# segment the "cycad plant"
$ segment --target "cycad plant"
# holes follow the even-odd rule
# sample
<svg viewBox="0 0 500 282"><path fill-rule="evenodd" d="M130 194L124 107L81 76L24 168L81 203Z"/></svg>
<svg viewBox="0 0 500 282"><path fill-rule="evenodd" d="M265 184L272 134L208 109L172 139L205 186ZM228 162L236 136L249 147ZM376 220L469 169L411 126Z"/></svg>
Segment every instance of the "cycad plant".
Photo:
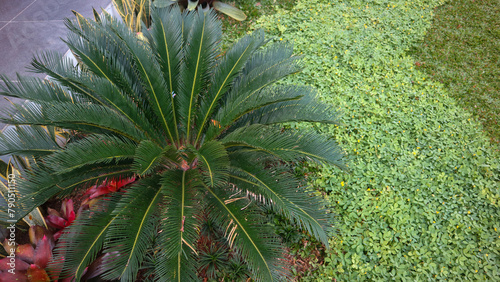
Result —
<svg viewBox="0 0 500 282"><path fill-rule="evenodd" d="M300 58L293 55L289 44L266 42L262 30L244 37L225 52L221 51L221 28L214 11L181 13L177 6L160 11L153 9L151 29L144 34L146 40L140 39L124 25L107 15L94 21L79 18L77 22L66 22L70 31L66 43L84 65L81 69L54 53L46 53L35 58L32 64L35 71L50 75L50 80L18 77L19 84L4 79L6 86L2 95L28 99L23 106L17 105L1 120L17 127L0 136L1 154L36 155L37 161L16 183L23 197L19 202L24 208L19 217L55 196L64 197L105 181L135 177L136 181L103 200L98 208L82 213L61 237L54 265L64 277L75 274L77 281L97 255L103 259L102 278L134 281L140 269L147 265L154 279L161 281L197 281L199 272L197 243L201 232L200 214L207 214L221 228L229 246L243 258L256 281L278 281L287 274L280 264L282 248L269 223L264 222L263 208L281 214L328 246L327 231L331 223L320 197L313 196L304 184L282 165L290 161L305 160L341 166L341 155L335 142L312 131L302 132L285 131L279 124L294 121L332 123L335 119L334 107L315 100L315 91L309 87L274 83L300 70ZM52 126L80 132L80 138L64 145L58 144L45 133L41 126Z"/></svg>

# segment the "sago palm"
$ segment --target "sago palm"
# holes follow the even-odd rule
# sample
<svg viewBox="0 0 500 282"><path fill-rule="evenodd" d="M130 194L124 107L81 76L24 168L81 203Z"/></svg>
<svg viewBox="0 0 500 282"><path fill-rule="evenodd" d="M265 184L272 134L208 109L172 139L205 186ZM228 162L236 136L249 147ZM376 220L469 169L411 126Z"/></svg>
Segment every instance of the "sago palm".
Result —
<svg viewBox="0 0 500 282"><path fill-rule="evenodd" d="M256 281L278 281L286 274L279 260L283 251L269 224L264 222L262 208L277 212L328 246L327 228L332 223L320 197L313 196L307 187L282 165L290 161L305 160L341 166L341 155L335 142L314 132L287 132L278 124L294 121L332 123L335 119L334 107L317 102L315 91L309 87L274 83L300 70L300 58L293 55L289 44L267 42L261 30L246 36L225 52L221 51L221 28L214 12L180 12L178 6L161 11L153 10L151 29L144 33L146 40L137 38L126 26L106 15L93 21L79 17L75 22L66 21L70 31L66 43L83 64L81 68L51 52L35 57L32 64L35 71L50 75L50 80L19 77L17 84L4 79L6 86L2 94L28 100L23 106L17 105L3 117L1 121L17 126L0 135L1 154L34 155L37 160L16 184L23 197L19 202L24 208L18 218L53 197L64 197L105 180L136 177L137 181L102 201L99 208L82 214L61 238L58 260L53 263L63 276L75 274L79 280L88 264L103 254L103 278L134 281L146 260L155 280L163 281L189 281L198 279L197 242L200 235L200 214L210 214L210 220L221 226L228 244L245 260ZM46 132L45 125L79 132L79 140L61 144Z"/></svg>

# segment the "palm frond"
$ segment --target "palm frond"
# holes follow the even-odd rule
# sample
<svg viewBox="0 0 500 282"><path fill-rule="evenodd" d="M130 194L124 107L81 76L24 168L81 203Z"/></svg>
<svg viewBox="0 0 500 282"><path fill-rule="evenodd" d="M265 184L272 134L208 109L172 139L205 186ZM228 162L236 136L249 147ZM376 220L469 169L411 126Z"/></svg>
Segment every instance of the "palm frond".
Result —
<svg viewBox="0 0 500 282"><path fill-rule="evenodd" d="M177 153L173 146L167 146L163 149L152 142L147 140L143 140L136 149L133 168L136 173L141 176L143 175L152 173L159 165L164 164L166 159L174 163L176 162L178 158Z"/></svg>
<svg viewBox="0 0 500 282"><path fill-rule="evenodd" d="M97 23L84 19L80 16L76 22L67 21L66 24L73 33L69 35L69 38L67 43L77 57L81 60L87 58L86 62L91 64L84 64L86 70L109 81L112 84L120 88L122 92L133 100L152 124L156 123L157 117L151 109L149 97L146 93L140 73L137 69L134 58L128 46L128 42L138 40L135 35L131 34L129 29L119 23L107 13L104 12L101 22ZM56 68L58 72L64 72L65 69ZM86 77L85 73L79 72L80 76Z"/></svg>
<svg viewBox="0 0 500 282"><path fill-rule="evenodd" d="M231 49L226 52L222 60L220 60L217 64L208 93L202 98L200 110L197 116L196 122L199 128L196 139L194 143L197 144L208 121L214 110L218 105L219 100L220 100L229 88L234 78L244 66L249 58L255 50L263 44L264 40L264 36L263 31L259 31L240 39Z"/></svg>
<svg viewBox="0 0 500 282"><path fill-rule="evenodd" d="M183 59L180 69L180 80L181 80L178 98L179 111L181 128L186 134L187 141L191 139L191 130L195 125L193 119L198 106L198 100L203 84L209 82L211 71L218 53L221 36L220 22L217 21L216 15L212 10L205 15L201 12L195 13L193 23L190 24L190 28L187 39L185 37L184 54L185 61Z"/></svg>
<svg viewBox="0 0 500 282"><path fill-rule="evenodd" d="M112 213L113 217L120 217L110 225L109 230L106 235L105 248L105 253L117 253L113 260L106 263L103 267L109 270L103 274L103 279L119 279L122 281L136 281L136 276L147 250L152 244L155 233L155 225L158 219L154 215L158 208L158 204L162 198L160 186L158 182L159 177L142 179L128 188Z"/></svg>
<svg viewBox="0 0 500 282"><path fill-rule="evenodd" d="M342 162L342 154L336 142L314 132L300 132L292 133L288 132L279 134L275 133L281 130L277 127L271 127L257 124L238 129L224 137L221 141L227 148L231 148L238 147L267 153L285 161L291 161L303 158L315 161L321 163L327 163L332 164L341 168L345 168Z"/></svg>
<svg viewBox="0 0 500 282"><path fill-rule="evenodd" d="M300 60L301 56L297 57L293 55L293 45L289 43L279 42L267 44L265 48L259 50L252 55L252 56L247 62L244 69L241 74L240 78L241 82L246 80L245 76L258 74L265 70L278 67L281 62L285 62L289 59L293 57ZM269 38L266 42L271 41ZM300 69L296 69L297 72Z"/></svg>
<svg viewBox="0 0 500 282"><path fill-rule="evenodd" d="M84 65L86 71L90 71L96 75L104 78L115 84L128 88L137 77L134 73L132 54L127 53L128 49L120 36L126 36L135 38L127 28L119 24L108 14L104 13L101 23L94 22L84 18L80 14L75 21L66 20L65 23L70 31L65 42L75 55ZM33 65L38 69L39 65Z"/></svg>
<svg viewBox="0 0 500 282"><path fill-rule="evenodd" d="M77 67L73 66L72 60L68 58L61 58L61 54L49 50L49 52L42 53L37 55L33 58L31 70L37 73L41 73L48 74L51 78L53 80L59 83L73 92L80 94L87 98L100 104L104 104L96 94L82 86L80 79L85 77L86 73L80 73Z"/></svg>
<svg viewBox="0 0 500 282"><path fill-rule="evenodd" d="M156 272L158 281L192 281L196 280L196 265L194 265L196 253L195 253L197 234L199 227L195 218L197 203L195 200L198 185L200 185L198 180L199 176L197 172L192 170L184 171L177 170L164 172L162 182L162 190L165 197L165 209L161 216L160 227L160 232L157 241L157 251Z"/></svg>
<svg viewBox="0 0 500 282"><path fill-rule="evenodd" d="M105 135L92 135L82 140L70 143L62 150L58 151L44 159L52 168L57 174L63 174L75 169L90 165L99 164L117 164L124 160L133 159L136 147L136 143L118 137Z"/></svg>
<svg viewBox="0 0 500 282"><path fill-rule="evenodd" d="M182 10L184 11L181 13L182 21L181 30L183 41L182 40L183 46L183 48L189 43L188 40L191 30L197 21L197 18L196 13L191 13L186 10ZM179 5L174 9L179 9ZM175 4L174 7L176 6Z"/></svg>
<svg viewBox="0 0 500 282"><path fill-rule="evenodd" d="M38 157L50 154L60 149L59 145L53 137L47 132L46 128L39 126L20 126L13 128L8 128L2 132L0 132L0 155L13 154L23 156L34 156Z"/></svg>
<svg viewBox="0 0 500 282"><path fill-rule="evenodd" d="M88 57L94 60L90 65L82 64L84 68L78 66L74 66L70 58L61 58L59 54L52 52L45 52L35 57L32 63L32 68L35 72L46 73L63 85L67 86L75 92L91 96L97 93L89 93L78 85L84 82L91 82L95 76L102 77L118 87L135 101L140 101L141 95L144 92L137 75L133 67L133 61L120 37L110 30L109 25L113 25L113 29L122 30L109 15L105 13L102 22L98 23L79 18L78 23L72 22L68 20L66 24L73 34L70 34L67 44L74 49L78 47L78 52L73 51L77 59L81 60L79 53L84 53L84 58ZM87 86L93 83L85 83Z"/></svg>
<svg viewBox="0 0 500 282"><path fill-rule="evenodd" d="M226 97L225 102L232 104L239 101L247 99L248 96L271 84L290 74L298 72L301 68L301 57L293 56L293 48L288 44L275 43L268 47L256 52L251 56L234 82L231 90Z"/></svg>
<svg viewBox="0 0 500 282"><path fill-rule="evenodd" d="M84 80L86 89L96 94L104 104L117 114L122 116L128 120L148 137L153 140L158 144L165 144L164 138L159 130L152 125L156 123L156 118L150 121L144 112L143 107L136 102L134 97L130 97L114 84L111 83L107 80L100 77L93 77L90 81Z"/></svg>
<svg viewBox="0 0 500 282"><path fill-rule="evenodd" d="M69 87L73 91L68 102L86 104L92 102L108 107L115 112L127 119L147 135L149 135L158 142L163 139L152 125L156 123L156 119L147 114L149 108L142 101L141 96L136 95L134 90L127 88L136 86L123 87L130 79L122 77L123 68L119 69L120 76L111 81L106 78L75 70L75 68L63 59L55 58L52 53L41 54L35 59L34 64L56 78L58 82ZM52 89L45 86L44 92L39 91L34 93L41 97L49 95L47 99L41 100L50 102L50 96L55 94L50 94ZM35 95L25 93L33 89L25 87L26 91L22 92L27 99L34 101L39 101L42 99L35 97L30 97ZM53 84L48 81L44 81L44 85ZM52 100L65 101L61 98ZM116 85L119 84L120 88Z"/></svg>
<svg viewBox="0 0 500 282"><path fill-rule="evenodd" d="M14 203L9 203L8 200L9 196L12 196L12 188L11 184L15 184L16 179L20 176L21 165L17 164L17 163L21 162L17 156L18 160L12 160L16 158L11 157L7 163L0 159L0 177L3 179L0 179L0 196L4 202L9 204L4 205L0 205L0 222L6 226L10 224L9 221L13 218L10 218L10 214L9 209L13 208L13 205L16 209L18 204ZM30 226L38 225L43 227L48 228L40 209L41 208L36 208L22 219ZM33 158L28 158L27 162L31 161ZM5 180L5 182L1 180Z"/></svg>
<svg viewBox="0 0 500 282"><path fill-rule="evenodd" d="M210 142L205 142L199 150L195 152L198 157L200 162L203 179L206 185L210 187L217 187L226 184L227 179L226 175L229 164L229 159L226 151L224 146L220 142L216 141L208 141Z"/></svg>
<svg viewBox="0 0 500 282"><path fill-rule="evenodd" d="M243 103L250 98L259 93L259 91L272 84L284 77L300 70L301 67L299 57L291 57L279 60L272 58L262 66L254 68L247 73L245 68L240 78L237 78L231 90L228 94L224 104L226 108L231 108L236 105Z"/></svg>
<svg viewBox="0 0 500 282"><path fill-rule="evenodd" d="M258 169L265 165L261 162L251 161L251 153L233 153L231 156L231 164L230 181L235 184L240 189L245 189L254 199L272 207L272 209L283 215L297 225L308 232L319 240L328 247L328 237L326 232L332 219L324 208L325 203L321 201L321 198L311 195L299 181L285 169L281 168L279 164L275 162L265 170Z"/></svg>
<svg viewBox="0 0 500 282"><path fill-rule="evenodd" d="M178 73L183 54L182 49L183 38L182 35L182 17L180 13L172 13L170 9L178 9L178 7L168 7L169 12L161 13L156 10L153 10L152 19L154 23L152 26L150 31L146 31L145 36L151 39L149 41L154 54L156 54L156 58L159 63L164 79L167 85L169 96L171 100L171 110L173 118L173 124L178 125L177 118L175 98L175 90L178 89ZM178 143L180 137L178 131L177 126L174 126L176 135L176 140Z"/></svg>
<svg viewBox="0 0 500 282"><path fill-rule="evenodd" d="M335 124L339 117L339 113L334 106L320 102L310 95L305 95L303 98L297 99L270 104L250 111L245 112L245 114L237 116L237 119L226 132L230 132L234 129L247 125L254 124L272 124L290 122L315 122Z"/></svg>
<svg viewBox="0 0 500 282"><path fill-rule="evenodd" d="M253 112L259 112L263 108L271 107L279 105L284 102L288 102L292 103L301 99L310 92L310 88L291 85L280 85L267 87L251 95L230 107L224 107L218 112L214 119L220 123L218 124L212 124L208 129L205 138L208 140L218 137L223 133L227 134L233 130L242 126L246 126L249 120L247 116L251 115L254 116Z"/></svg>
<svg viewBox="0 0 500 282"><path fill-rule="evenodd" d="M226 230L233 230L226 234L230 235L229 242L233 241L235 246L240 249L240 254L245 258L254 276L253 279L257 281L281 281L283 273L280 271L278 259L281 256L279 251L280 247L278 238L271 236L272 232L269 227L262 224L262 216L259 212L253 211L247 202L242 199L238 200L233 200L230 195L222 189L214 189L204 186L209 195L207 199L212 206L211 213L218 214L218 218L221 224L226 227Z"/></svg>
<svg viewBox="0 0 500 282"><path fill-rule="evenodd" d="M129 120L104 106L93 104L52 103L42 102L36 103L26 103L21 107L17 106L15 110L6 111L12 118L1 117L0 120L8 124L21 125L26 124L54 126L67 129L83 129L91 132L100 133L104 130L116 134L121 135L137 142L146 138L143 132L136 128Z"/></svg>
<svg viewBox="0 0 500 282"><path fill-rule="evenodd" d="M65 89L49 80L43 80L39 78L31 77L24 77L18 74L16 78L17 82L10 81L6 76L0 75L0 79L4 82L5 86L0 84L0 95L35 101L43 101L50 102L54 101L65 102L72 102L76 101L87 102L88 100L81 95L69 92Z"/></svg>
<svg viewBox="0 0 500 282"><path fill-rule="evenodd" d="M291 87L287 87L294 93L287 93L283 91L275 91L280 88L274 88L270 90L265 89L282 78L293 73L297 72L301 69L300 62L300 57L296 57L292 56L292 48L286 44L275 44L265 50L254 53L240 73L234 80L231 89L225 97L223 102L214 119L221 123L221 129L217 130L213 125L206 134L206 139L210 140L222 132L241 115L251 110L266 105L266 103L261 103L260 99L268 97L264 94L270 94L275 95L280 92L286 95L290 94L287 99L282 101L289 100L292 94L298 92ZM296 96L307 94L310 90L305 90L307 92ZM280 102L279 98L274 102ZM298 87L303 91L305 88ZM267 104L273 102L268 100Z"/></svg>
<svg viewBox="0 0 500 282"><path fill-rule="evenodd" d="M136 68L135 68L140 77L143 86L146 91L151 107L158 117L159 122L166 131L170 142L174 142L174 132L175 124L173 124L172 108L170 95L167 84L161 72L161 68L149 46L141 40L126 33L119 33L132 55Z"/></svg>

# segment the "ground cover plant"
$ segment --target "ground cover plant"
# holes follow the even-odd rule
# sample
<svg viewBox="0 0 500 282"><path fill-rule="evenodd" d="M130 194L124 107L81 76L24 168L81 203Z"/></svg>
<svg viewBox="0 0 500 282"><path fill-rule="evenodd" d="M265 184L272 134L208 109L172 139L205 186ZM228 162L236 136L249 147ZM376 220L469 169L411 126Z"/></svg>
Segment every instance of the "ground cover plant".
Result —
<svg viewBox="0 0 500 282"><path fill-rule="evenodd" d="M333 247L327 254L322 265L316 264L317 270L302 280L317 281L396 280L411 281L443 279L496 280L499 276L500 257L499 158L497 150L484 133L481 124L448 94L450 89L415 67L415 58L409 55L409 50L422 40L430 26L434 8L441 5L442 1L338 1L314 0L298 2L293 11L281 10L275 15L261 18L257 24L275 36L275 41L292 42L296 50L305 56L305 70L289 79L289 83L316 85L325 104L334 105L344 113L340 125L308 125L293 123L287 126L300 128L313 127L321 133L338 140L349 156L350 173L343 174L330 167L310 167L305 169L311 180L330 203L329 207L339 214L338 235L332 233L330 242Z"/></svg>
<svg viewBox="0 0 500 282"><path fill-rule="evenodd" d="M273 281L288 276L279 259L283 254L283 250L269 223L265 222L264 211L277 213L328 246L327 234L331 221L322 198L313 195L285 166L289 161L306 160L343 167L339 149L334 141L311 130L285 130L277 124L285 122L335 123L336 107L318 102L315 90L309 87L275 82L301 69L300 57L294 55L290 45L280 42L268 45L261 30L244 37L225 52L221 52L221 28L215 12L180 12L177 6L162 10L153 10L151 28L140 37L127 26L106 14L93 21L78 16L76 21L65 21L70 31L66 43L81 64L74 66L72 61L52 52L39 55L33 60L32 70L50 75L51 81L18 76L19 84L5 79L1 95L28 100L23 106L15 105L4 114L2 121L15 125L0 134L0 153L33 156L36 161L18 178L17 185L21 197L17 202L26 209L16 213L19 218L52 198L84 193L90 186L91 197L110 193L90 210L74 213L51 211L50 221L58 227L64 227L52 264L56 276L81 278L87 266L98 257L102 278L132 281L150 278L161 281L197 281L201 273L212 276L217 273L217 265L198 258L212 250L197 249L207 222L213 222L220 231L217 240L231 251L224 253L245 261L242 273L257 281ZM43 126L78 131L78 138L62 145Z"/></svg>
<svg viewBox="0 0 500 282"><path fill-rule="evenodd" d="M450 95L454 97L457 102L480 120L494 143L500 143L500 79L500 27L500 6L497 0L480 0L472 1L460 0L458 1L449 1L436 9L432 25L421 44L415 47L412 53L416 60L415 64L427 72L433 80L442 82L449 90Z"/></svg>
<svg viewBox="0 0 500 282"><path fill-rule="evenodd" d="M278 9L284 9L291 10L293 7L297 0L281 0L277 1L273 0L236 0L233 4L247 15L247 18L243 21L239 21L235 20L230 17L221 14L219 15L222 21L222 25L224 36L224 46L228 45L244 35L249 31L252 24L261 16L274 14Z"/></svg>

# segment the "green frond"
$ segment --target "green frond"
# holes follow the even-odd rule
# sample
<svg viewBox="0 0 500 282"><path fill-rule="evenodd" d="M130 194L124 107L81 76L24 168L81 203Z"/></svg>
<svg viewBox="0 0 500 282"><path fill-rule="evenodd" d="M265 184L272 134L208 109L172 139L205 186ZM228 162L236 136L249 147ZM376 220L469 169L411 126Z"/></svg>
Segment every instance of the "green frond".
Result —
<svg viewBox="0 0 500 282"><path fill-rule="evenodd" d="M158 146L152 142L147 140L143 140L139 145L136 150L134 159L134 163L133 168L136 173L142 176L143 175L152 173L158 166L162 164L162 160L168 159L172 162L176 162L178 158L175 148L173 146L169 145L164 148Z"/></svg>
<svg viewBox="0 0 500 282"><path fill-rule="evenodd" d="M280 62L286 62L288 59L293 57L299 60L302 56L297 57L293 55L293 46L291 43L279 42L268 43L272 40L268 38L265 42L265 47L256 51L249 59L246 64L240 76L240 79L245 80L245 76L246 76L252 73L254 74L258 74L267 69L274 68L280 64Z"/></svg>
<svg viewBox="0 0 500 282"><path fill-rule="evenodd" d="M254 116L254 112L259 112L263 108L271 107L289 101L292 103L301 99L311 91L309 87L304 87L292 85L280 85L278 86L269 86L248 97L244 100L234 105L231 108L227 107L222 108L217 114L215 118L216 120L220 120L220 124L216 125L212 124L207 131L206 138L210 140L211 138L220 137L221 133L227 134L237 128L248 125L249 120L248 116L250 115Z"/></svg>
<svg viewBox="0 0 500 282"><path fill-rule="evenodd" d="M165 130L171 143L175 141L174 132L175 124L173 124L172 107L171 95L168 91L168 86L161 72L161 68L149 46L141 40L129 34L124 33L120 36L123 36L123 40L130 51L135 64L135 68L140 77L143 86L146 91L149 101L151 107L157 116L159 122Z"/></svg>
<svg viewBox="0 0 500 282"><path fill-rule="evenodd" d="M205 142L199 150L195 152L199 160L203 177L203 180L206 185L210 187L218 187L226 184L227 178L226 173L229 166L229 159L225 148L220 142L216 141L208 141L210 142Z"/></svg>
<svg viewBox="0 0 500 282"><path fill-rule="evenodd" d="M228 230L235 228L230 241L234 241L234 245L240 250L239 252L246 260L253 275L253 280L258 281L280 281L283 274L280 270L278 258L281 257L279 241L275 236L271 235L273 232L270 228L262 223L262 215L256 211L252 211L252 205L243 199L235 200L231 199L231 195L222 189L215 189L205 186L208 195L207 199L212 206L211 212L218 215L220 223Z"/></svg>
<svg viewBox="0 0 500 282"><path fill-rule="evenodd" d="M110 226L106 236L106 240L104 246L104 253L119 254L112 260L102 266L108 270L101 276L105 279L119 279L122 281L136 281L137 274L148 248L152 246L153 239L156 235L155 226L158 218L154 215L158 208L158 204L162 198L160 184L158 183L159 177L140 179L127 190L116 206L111 215L117 218Z"/></svg>
<svg viewBox="0 0 500 282"><path fill-rule="evenodd" d="M35 101L43 101L50 102L54 101L65 102L75 102L73 101L89 102L81 95L69 92L59 85L48 80L43 80L39 78L31 77L24 77L17 74L15 83L9 80L6 76L0 75L0 79L4 82L5 86L0 83L0 95Z"/></svg>
<svg viewBox="0 0 500 282"><path fill-rule="evenodd" d="M330 216L324 208L325 203L323 203L320 197L311 195L299 181L285 169L281 168L278 162L276 162L265 170L259 168L265 166L264 162L251 161L251 157L252 153L234 153L230 155L231 160L230 181L236 185L239 189L245 189L256 201L260 201L272 207L272 209L285 216L298 226L307 231L323 243L328 249L328 237L326 232L332 222Z"/></svg>
<svg viewBox="0 0 500 282"><path fill-rule="evenodd" d="M238 116L238 118L227 131L247 125L254 124L272 124L290 122L317 122L334 124L338 120L339 115L334 106L323 103L317 100L311 95L306 95L299 99L279 102L267 105L247 112L243 115Z"/></svg>
<svg viewBox="0 0 500 282"><path fill-rule="evenodd" d="M156 123L156 119L150 119L145 112L148 112L146 107L142 104L137 103L134 101L141 101L140 96L135 95L130 95L129 92L136 93L132 90L125 92L126 88L120 88L114 83L118 83L122 86L122 79L116 79L119 81L111 81L105 78L82 72L75 73L74 67L69 65L63 61L51 61L56 59L51 57L50 53L41 56L36 60L37 64L46 64L46 70L50 65L57 73L56 77L63 75L58 81L63 84L69 85L72 90L82 94L77 95L73 94L73 96L87 98L82 100L82 98L76 99L70 98L71 100L66 102L77 103L87 103L90 101L104 106L105 105L118 114L127 119L147 135L149 135L158 142L163 139L159 136L157 130L151 125ZM47 97L46 91L50 93L51 88L46 87L44 92L39 91L35 94L42 97L43 93ZM34 101L41 99L34 97L25 97ZM122 76L122 70L119 70L120 76ZM50 84L47 80L43 84ZM50 95L46 101L50 102ZM55 100L64 101L60 99L53 99ZM31 90L31 88L24 91ZM34 94L28 94L30 96Z"/></svg>
<svg viewBox="0 0 500 282"><path fill-rule="evenodd" d="M54 258L50 264L50 268L59 270L57 274L62 278L74 275L77 282L84 273L86 267L94 260L102 249L106 235L110 226L115 220L119 219L119 215L113 215L112 212L122 195L121 193L114 193L112 198L102 199L98 205L99 209L90 211L90 210L83 211L76 219L72 225L66 228L59 240L54 252Z"/></svg>
<svg viewBox="0 0 500 282"><path fill-rule="evenodd" d="M205 127L210 121L210 117L215 109L219 106L219 101L226 93L234 79L246 63L254 51L264 43L264 32L259 30L251 35L248 35L241 39L226 52L222 60L218 61L214 73L208 93L203 98L201 102L201 106L197 116L196 123L198 124L199 128L194 144L197 144L202 135L202 132Z"/></svg>
<svg viewBox="0 0 500 282"><path fill-rule="evenodd" d="M163 173L161 182L162 186L162 190L165 197L164 208L160 221L160 230L156 244L158 254L156 263L156 273L158 281L193 281L197 280L196 273L195 256L197 235L199 228L198 223L195 217L199 203L196 197L199 187L199 175L196 171L190 170L186 171L176 170Z"/></svg>
<svg viewBox="0 0 500 282"><path fill-rule="evenodd" d="M18 126L14 128L8 128L2 132L0 132L0 155L14 154L24 156L34 156L38 157L50 154L60 149L60 147L52 136L48 133L46 129L40 126Z"/></svg>
<svg viewBox="0 0 500 282"><path fill-rule="evenodd" d="M66 87L75 93L79 93L84 96L98 103L103 103L98 94L86 88L92 85L96 77L102 77L107 80L111 79L111 83L116 85L132 99L136 101L140 101L142 91L142 87L131 66L131 59L126 54L125 47L121 46L117 40L103 39L97 42L91 41L100 47L92 49L96 56L102 57L108 55L107 61L110 65L101 65L101 70L104 74L100 73L96 74L88 70L88 65L84 71L73 65L73 61L69 58L61 58L60 54L53 52L47 52L36 55L32 62L32 70L39 73L47 74L55 81ZM110 57L110 53L116 55ZM138 102L138 106L143 105ZM140 108L144 111L146 109Z"/></svg>
<svg viewBox="0 0 500 282"><path fill-rule="evenodd" d="M205 83L208 83L212 73L211 69L214 65L216 57L219 52L219 46L221 38L221 32L220 23L217 19L216 13L212 10L206 14L202 12L193 13L194 17L193 23L190 24L190 28L187 39L185 37L184 56L180 69L180 86L179 93L177 93L179 110L179 120L182 125L181 128L186 135L187 140L191 140L191 130L194 125L193 120L195 113L198 109L198 101Z"/></svg>
<svg viewBox="0 0 500 282"><path fill-rule="evenodd" d="M142 43L130 30L117 21L108 14L104 13L101 23L97 23L83 19L78 18L78 24L67 20L66 24L74 34L70 34L67 43L78 58L84 62L85 68L94 74L108 81L115 86L120 88L121 92L135 102L151 124L156 124L157 118L154 111L150 111L151 107L151 103L145 89L139 70L136 67L136 63L133 55L130 51L129 46L130 42ZM57 71L64 73L65 69L57 68ZM85 73L79 73L82 78L86 78ZM85 85L92 85L90 82Z"/></svg>
<svg viewBox="0 0 500 282"><path fill-rule="evenodd" d="M251 70L244 68L241 76L236 79L230 92L229 92L225 101L225 107L230 108L241 103L243 103L254 95L258 94L260 90L276 82L286 76L299 71L301 69L299 57L292 57L280 59L271 58L261 66L255 68ZM282 51L286 54L286 50Z"/></svg>
<svg viewBox="0 0 500 282"><path fill-rule="evenodd" d="M67 129L83 129L90 132L100 133L104 130L117 134L138 142L146 138L144 133L137 129L130 121L111 110L107 107L94 104L51 103L45 102L39 102L37 103L26 103L21 107L17 107L15 111L10 112L11 118L0 118L4 122L9 124L20 125L26 124L54 126Z"/></svg>
<svg viewBox="0 0 500 282"><path fill-rule="evenodd" d="M128 140L113 136L101 135L93 135L79 141L70 143L62 150L58 151L44 159L47 164L51 165L52 169L58 174L63 174L75 169L90 165L99 164L117 164L124 160L133 159L137 144Z"/></svg>
<svg viewBox="0 0 500 282"><path fill-rule="evenodd" d="M157 123L157 119L149 120L142 107L135 102L134 98L129 96L114 84L110 83L109 81L99 77L95 77L90 81L85 86L99 97L111 110L125 118L135 125L138 129L144 133L144 135L155 141L157 144L161 144L165 143L161 133L153 124Z"/></svg>
<svg viewBox="0 0 500 282"><path fill-rule="evenodd" d="M197 17L196 13L190 12L186 10L183 10L182 14L181 12L182 22L181 30L183 41L182 40L183 45L183 49L187 44L188 46L188 39L191 32L191 30L197 21ZM174 5L175 9L180 11L180 9L178 5Z"/></svg>
<svg viewBox="0 0 500 282"><path fill-rule="evenodd" d="M90 100L98 103L103 104L99 97L94 93L85 88L82 84L81 79L85 79L88 75L83 72L79 72L78 68L74 66L72 60L69 58L61 58L61 54L52 51L48 51L37 55L33 58L31 70L36 73L41 73L49 75L53 81L54 81L65 87L74 93L77 93Z"/></svg>
<svg viewBox="0 0 500 282"><path fill-rule="evenodd" d="M256 124L246 127L238 129L230 133L221 140L226 148L247 149L264 152L285 161L291 161L299 159L306 159L315 161L321 163L327 163L335 165L341 168L345 168L342 162L342 153L336 142L314 132L287 132L279 134L280 128Z"/></svg>
<svg viewBox="0 0 500 282"><path fill-rule="evenodd" d="M162 12L157 10L153 10L152 19L154 24L152 26L150 30L145 32L145 36L150 38L150 44L152 49L156 55L161 67L164 78L168 86L169 93L173 92L177 88L178 72L183 53L182 52L182 45L183 41L182 32L182 17L180 13L173 13L170 9L179 9L173 6L168 8L167 12Z"/></svg>
<svg viewBox="0 0 500 282"><path fill-rule="evenodd" d="M291 44L281 43L275 43L265 48L254 52L245 65L243 69L235 80L232 90L228 94L226 101L233 101L245 98L248 94L273 83L290 74L295 73L301 70L301 57L293 56L293 50Z"/></svg>
<svg viewBox="0 0 500 282"><path fill-rule="evenodd" d="M133 68L128 70L122 67L132 67L133 63L132 54L127 53L127 48L120 36L134 37L129 30L121 25L113 24L117 21L111 18L109 14L104 14L102 22L98 23L79 17L77 21L66 20L65 23L71 32L68 36L65 42L79 60L85 65L85 69L116 84L120 82L128 83L130 79L135 79L137 76L132 73ZM123 69L124 73L118 73ZM113 29L108 28L112 25Z"/></svg>
<svg viewBox="0 0 500 282"><path fill-rule="evenodd" d="M11 157L7 163L0 159L0 201L6 203L8 202L9 194L12 195L12 188L11 184L17 184L17 179L19 178L20 174L21 165L18 165L21 161L18 156L14 157ZM43 227L48 228L43 215L41 212L40 208L35 208L27 215L22 218L24 222L31 226L38 225ZM12 213L8 211L13 207L9 205L0 205L0 223L5 226L10 225L9 221L13 219L8 215ZM9 203L14 204L14 208L18 209L19 208L17 203ZM34 159L31 158L27 158L26 163L28 163ZM16 177L12 177L13 174Z"/></svg>
<svg viewBox="0 0 500 282"><path fill-rule="evenodd" d="M178 9L178 7L173 6L168 8L168 12L163 13L153 9L152 18L153 24L150 30L145 32L145 36L149 38L149 42L159 64L165 81L167 85L167 89L169 94L172 116L174 125L178 124L177 118L175 96L175 90L178 89L178 77L179 69L183 54L182 49L182 17L180 13L173 13L170 9ZM180 137L176 126L174 126L175 130L176 140L178 143Z"/></svg>
<svg viewBox="0 0 500 282"><path fill-rule="evenodd" d="M272 89L265 89L284 77L300 70L300 57L292 57L292 49L283 44L275 44L268 50L257 52L251 57L239 75L233 82L231 89L225 97L223 102L214 119L220 123L220 130L213 126L208 131L205 138L209 140L218 135L234 122L241 115L253 109L258 108L273 102L274 101L268 99L266 103L260 101L261 98L270 99L265 94L277 95L281 93L289 97L284 100L276 99L275 102L290 100L290 98L298 91L289 86L288 90L293 92L288 94L282 91L275 91L280 87L275 87ZM298 94L294 96L301 96L305 94ZM298 89L303 90L300 86Z"/></svg>

